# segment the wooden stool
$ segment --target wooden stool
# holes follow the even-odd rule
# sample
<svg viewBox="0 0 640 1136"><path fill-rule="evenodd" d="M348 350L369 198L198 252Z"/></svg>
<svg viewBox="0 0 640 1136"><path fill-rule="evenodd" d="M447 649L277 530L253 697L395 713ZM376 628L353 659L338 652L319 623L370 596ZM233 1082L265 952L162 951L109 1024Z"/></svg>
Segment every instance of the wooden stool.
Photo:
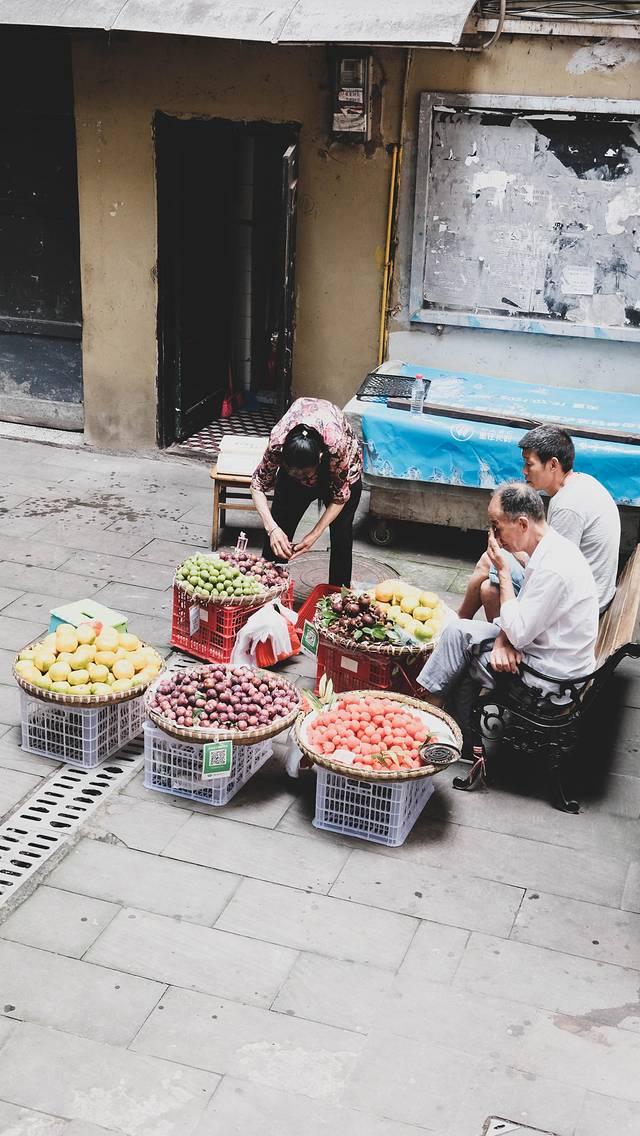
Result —
<svg viewBox="0 0 640 1136"><path fill-rule="evenodd" d="M217 463L214 463L209 473L213 483L213 504L211 546L212 550L218 549L220 534L220 529L225 527L227 509L231 509L245 512L256 511L250 494L251 475L217 473Z"/></svg>

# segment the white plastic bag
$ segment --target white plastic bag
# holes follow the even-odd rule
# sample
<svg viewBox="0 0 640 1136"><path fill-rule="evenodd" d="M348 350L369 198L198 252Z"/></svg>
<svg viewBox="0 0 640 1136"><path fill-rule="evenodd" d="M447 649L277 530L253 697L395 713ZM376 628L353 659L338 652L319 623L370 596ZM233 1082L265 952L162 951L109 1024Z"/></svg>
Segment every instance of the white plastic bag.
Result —
<svg viewBox="0 0 640 1136"><path fill-rule="evenodd" d="M275 601L267 604L252 615L237 636L230 662L235 665L256 665L256 646L271 639L272 650L277 659L279 655L291 652L291 641L288 627L288 623L296 624L298 614Z"/></svg>

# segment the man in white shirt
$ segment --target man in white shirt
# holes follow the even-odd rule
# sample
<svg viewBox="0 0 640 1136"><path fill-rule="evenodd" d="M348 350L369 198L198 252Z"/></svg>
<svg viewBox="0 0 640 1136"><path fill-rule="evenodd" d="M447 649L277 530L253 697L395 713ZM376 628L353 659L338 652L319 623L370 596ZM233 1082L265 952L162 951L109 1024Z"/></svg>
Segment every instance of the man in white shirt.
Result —
<svg viewBox="0 0 640 1136"><path fill-rule="evenodd" d="M604 486L592 476L574 471L575 447L567 432L556 426L547 425L532 429L520 440L519 445L523 452L525 478L529 484L550 497L547 519L550 526L580 548L592 571L597 587L600 611L604 612L615 595L620 539L620 516L615 502Z"/></svg>
<svg viewBox="0 0 640 1136"><path fill-rule="evenodd" d="M471 712L479 687L493 687L496 672L517 673L521 661L552 678L578 678L595 670L594 649L598 631L598 597L592 573L580 549L546 524L543 503L538 492L526 484L511 483L498 487L489 504L490 531L487 554L498 574L501 612L493 623L472 619L459 619L447 626L417 681L428 693L428 701L441 705L446 701L462 729L465 740L465 756L472 757ZM528 558L521 590L515 595L508 559L503 552L525 553ZM523 672L524 681L544 691L553 691L554 686Z"/></svg>
<svg viewBox="0 0 640 1136"><path fill-rule="evenodd" d="M523 452L523 472L527 483L551 498L547 515L548 525L580 548L592 571L597 586L600 614L606 610L615 594L620 540L620 516L615 502L603 485L590 475L574 472L575 447L567 432L556 426L546 425L531 429L518 443ZM482 604L487 620L493 620L501 610L497 574L485 552L475 566L458 612L461 618L472 618ZM525 565L511 554L509 560L516 596L523 582Z"/></svg>

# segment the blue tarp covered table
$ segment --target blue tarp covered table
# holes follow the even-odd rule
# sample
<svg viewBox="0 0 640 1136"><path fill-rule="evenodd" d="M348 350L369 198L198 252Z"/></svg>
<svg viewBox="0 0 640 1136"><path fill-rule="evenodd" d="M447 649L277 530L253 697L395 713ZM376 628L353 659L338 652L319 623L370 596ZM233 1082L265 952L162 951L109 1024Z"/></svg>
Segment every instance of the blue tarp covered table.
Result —
<svg viewBox="0 0 640 1136"><path fill-rule="evenodd" d="M524 428L429 414L414 415L405 411L388 409L384 402L358 402L361 417L366 473L377 477L489 489L506 480L522 479L522 459L518 444ZM427 402L480 412L527 417L542 422L640 435L640 395L545 386L475 375L441 371L401 363L392 373L410 376L420 373L431 382ZM618 504L640 506L640 445L575 437L576 469L593 475L607 487Z"/></svg>

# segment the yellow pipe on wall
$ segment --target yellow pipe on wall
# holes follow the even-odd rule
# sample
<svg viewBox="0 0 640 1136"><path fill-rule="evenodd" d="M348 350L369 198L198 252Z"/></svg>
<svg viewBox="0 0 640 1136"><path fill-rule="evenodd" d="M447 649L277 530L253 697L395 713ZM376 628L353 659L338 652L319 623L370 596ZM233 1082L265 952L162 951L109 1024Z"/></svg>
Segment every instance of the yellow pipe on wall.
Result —
<svg viewBox="0 0 640 1136"><path fill-rule="evenodd" d="M398 159L400 147L397 143L392 146L392 158L386 232L384 252L384 262L380 318L377 364L379 365L384 361L389 293L391 269L391 246L396 188L396 176L398 165Z"/></svg>

